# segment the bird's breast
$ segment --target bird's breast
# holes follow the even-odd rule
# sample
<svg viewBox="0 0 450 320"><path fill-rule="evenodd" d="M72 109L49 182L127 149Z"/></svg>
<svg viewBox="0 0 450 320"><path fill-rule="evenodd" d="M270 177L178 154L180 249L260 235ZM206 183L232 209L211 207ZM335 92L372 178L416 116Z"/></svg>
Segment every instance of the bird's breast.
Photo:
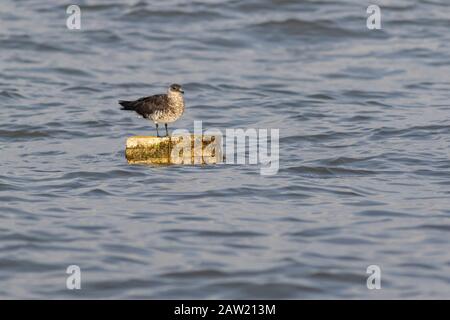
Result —
<svg viewBox="0 0 450 320"><path fill-rule="evenodd" d="M170 108L174 112L181 115L183 113L185 105L184 106L184 101L182 97L178 98L174 98L169 102Z"/></svg>

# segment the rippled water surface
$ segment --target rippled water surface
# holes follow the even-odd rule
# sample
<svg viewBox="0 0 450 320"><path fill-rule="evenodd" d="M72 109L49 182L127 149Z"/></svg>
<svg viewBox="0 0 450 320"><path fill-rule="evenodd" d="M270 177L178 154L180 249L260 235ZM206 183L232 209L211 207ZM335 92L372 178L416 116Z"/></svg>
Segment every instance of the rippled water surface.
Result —
<svg viewBox="0 0 450 320"><path fill-rule="evenodd" d="M450 298L450 89L450 4L447 0L343 1L246 0L146 1L79 1L82 12L82 31L71 31L66 28L66 4L58 1L0 1L0 298ZM128 136L155 134L151 124L131 113L120 111L117 99L131 99L162 92L173 81L185 85L187 112L172 128L193 129L193 120L203 120L203 128L280 128L280 169L275 176L262 176L256 165L174 166L128 166L124 156L125 141ZM382 7L382 31L366 29L367 5L375 3ZM82 290L66 290L66 266L77 264L82 270ZM366 289L366 268L374 263L382 269L382 290Z"/></svg>

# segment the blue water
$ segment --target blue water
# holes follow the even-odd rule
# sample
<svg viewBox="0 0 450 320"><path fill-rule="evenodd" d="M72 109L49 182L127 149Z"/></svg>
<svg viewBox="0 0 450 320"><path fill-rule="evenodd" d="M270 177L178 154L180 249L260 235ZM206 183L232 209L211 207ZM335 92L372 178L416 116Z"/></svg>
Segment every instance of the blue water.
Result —
<svg viewBox="0 0 450 320"><path fill-rule="evenodd" d="M0 15L0 299L139 298L242 298L309 299L450 298L450 103L450 3L445 0L411 1L296 1L292 0L100 1L78 1L82 12L80 31L66 29L66 4L54 1L1 0ZM127 136L155 134L152 124L128 112L120 111L116 100L161 93L173 82L184 85L187 108L183 117L170 128L193 130L194 119L203 121L203 128L280 128L280 169L275 176L262 176L258 165L168 166L130 166L123 155ZM367 5L379 4L382 11L382 30L366 29ZM81 268L81 290L66 289L67 267L74 264ZM381 290L369 290L366 285L368 265L381 267Z"/></svg>

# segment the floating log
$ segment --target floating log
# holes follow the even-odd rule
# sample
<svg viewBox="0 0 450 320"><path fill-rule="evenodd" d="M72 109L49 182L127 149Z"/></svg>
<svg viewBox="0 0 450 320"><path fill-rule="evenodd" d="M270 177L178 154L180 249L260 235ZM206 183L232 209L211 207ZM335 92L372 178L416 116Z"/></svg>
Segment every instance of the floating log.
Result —
<svg viewBox="0 0 450 320"><path fill-rule="evenodd" d="M223 162L222 142L220 136L204 135L192 135L179 135L167 137L145 136L136 136L128 138L126 142L126 158L130 164L213 164Z"/></svg>

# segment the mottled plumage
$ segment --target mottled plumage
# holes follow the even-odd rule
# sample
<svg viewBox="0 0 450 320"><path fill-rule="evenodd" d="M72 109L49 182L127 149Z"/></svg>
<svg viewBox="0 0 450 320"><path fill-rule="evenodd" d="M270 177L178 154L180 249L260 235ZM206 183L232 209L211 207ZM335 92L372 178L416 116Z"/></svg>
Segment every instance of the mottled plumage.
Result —
<svg viewBox="0 0 450 320"><path fill-rule="evenodd" d="M166 135L168 135L167 124L176 121L183 113L185 108L183 94L184 92L180 85L174 84L169 87L167 94L162 94L145 97L134 101L126 101L120 100L119 104L123 106L122 110L131 110L136 112L145 118L152 120L156 124L157 134L159 137L158 127L158 123L164 123L166 128Z"/></svg>

